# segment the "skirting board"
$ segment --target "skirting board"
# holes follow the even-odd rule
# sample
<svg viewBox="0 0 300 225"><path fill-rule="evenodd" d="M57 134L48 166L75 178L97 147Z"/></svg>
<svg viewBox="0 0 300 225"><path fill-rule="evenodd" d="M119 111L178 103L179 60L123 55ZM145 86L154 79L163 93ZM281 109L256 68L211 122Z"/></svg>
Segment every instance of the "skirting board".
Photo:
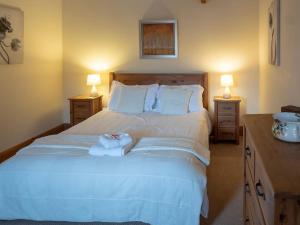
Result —
<svg viewBox="0 0 300 225"><path fill-rule="evenodd" d="M21 149L27 146L32 143L35 139L46 136L50 135L57 134L65 130L66 124L61 124L35 137L29 139L8 149L1 152L0 153L0 163L1 163L6 160L13 156Z"/></svg>

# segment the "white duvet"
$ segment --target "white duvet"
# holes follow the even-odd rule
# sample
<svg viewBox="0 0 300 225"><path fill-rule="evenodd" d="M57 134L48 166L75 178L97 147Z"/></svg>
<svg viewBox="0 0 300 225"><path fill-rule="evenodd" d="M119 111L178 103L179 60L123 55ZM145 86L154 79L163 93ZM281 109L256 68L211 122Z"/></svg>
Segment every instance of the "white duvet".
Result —
<svg viewBox="0 0 300 225"><path fill-rule="evenodd" d="M187 151L155 150L142 148L138 151L133 151L124 157L94 157L89 155L87 149L77 148L69 148L34 145L25 149L9 160L0 165L0 219L19 219L87 222L94 221L113 222L140 221L154 225L198 225L202 204L206 198L206 166L194 155ZM199 113L193 113L183 116L164 116L152 113L147 113L139 115L127 115L106 111L99 113L82 123L64 132L62 136L76 136L87 137L104 133L127 132L137 138L146 137L164 137L189 139L199 143L207 148L210 125L206 111Z"/></svg>

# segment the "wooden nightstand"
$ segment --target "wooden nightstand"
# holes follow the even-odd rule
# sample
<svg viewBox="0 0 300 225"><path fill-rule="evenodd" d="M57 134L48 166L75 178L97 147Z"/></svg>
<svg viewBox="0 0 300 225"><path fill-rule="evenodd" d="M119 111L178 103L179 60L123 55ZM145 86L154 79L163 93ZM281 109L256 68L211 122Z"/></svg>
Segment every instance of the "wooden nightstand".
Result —
<svg viewBox="0 0 300 225"><path fill-rule="evenodd" d="M75 97L69 98L70 104L70 121L72 126L77 124L92 116L93 115L102 110L102 96L96 97L80 96Z"/></svg>
<svg viewBox="0 0 300 225"><path fill-rule="evenodd" d="M225 99L222 97L218 96L214 98L215 105L214 136L214 140L216 141L227 140L235 141L237 145L238 143L239 145L239 132L240 126L239 128L240 114L239 116L241 98L239 97L233 97L229 99Z"/></svg>

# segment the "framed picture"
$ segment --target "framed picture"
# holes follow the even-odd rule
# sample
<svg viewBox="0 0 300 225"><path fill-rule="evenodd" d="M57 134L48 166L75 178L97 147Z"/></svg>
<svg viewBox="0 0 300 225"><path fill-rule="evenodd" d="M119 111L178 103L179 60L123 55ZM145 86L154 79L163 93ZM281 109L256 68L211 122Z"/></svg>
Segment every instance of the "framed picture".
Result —
<svg viewBox="0 0 300 225"><path fill-rule="evenodd" d="M268 29L269 36L268 38L269 64L273 65L280 66L280 0L273 0L270 5L268 12Z"/></svg>
<svg viewBox="0 0 300 225"><path fill-rule="evenodd" d="M177 20L140 20L140 57L145 59L149 58L153 59L158 58L178 58L178 48L177 25Z"/></svg>
<svg viewBox="0 0 300 225"><path fill-rule="evenodd" d="M23 63L23 48L24 44L23 43L24 21L24 14L22 10L18 8L4 5L0 5L0 65L2 64L6 65L7 64L18 64Z"/></svg>

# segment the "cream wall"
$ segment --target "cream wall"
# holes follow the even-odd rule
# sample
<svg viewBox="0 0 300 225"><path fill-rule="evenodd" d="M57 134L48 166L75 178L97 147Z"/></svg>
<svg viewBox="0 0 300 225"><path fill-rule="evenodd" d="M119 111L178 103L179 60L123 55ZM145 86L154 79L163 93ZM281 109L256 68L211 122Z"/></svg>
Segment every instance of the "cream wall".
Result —
<svg viewBox="0 0 300 225"><path fill-rule="evenodd" d="M0 0L0 4L4 4L19 7L24 11L24 40L25 44L24 49L24 63L19 65L0 65L0 92L1 96L0 101L1 112L0 121L0 151L12 146L62 123L62 106L63 102L62 85L62 4L61 0Z"/></svg>
<svg viewBox="0 0 300 225"><path fill-rule="evenodd" d="M219 82L219 73L232 72L235 76L236 85L233 89L233 94L243 96L242 113L256 113L259 109L258 43L258 0L212 0L205 4L201 4L199 0L78 0L63 0L63 26L64 60L63 64L64 94L64 120L69 122L69 108L67 98L79 94L87 94L89 90L85 83L87 73L100 70L104 76L104 84L100 87L102 92L107 96L107 73L111 71L144 72L190 72L205 71L209 72L210 104L212 109L212 99L214 95L220 95L222 91ZM178 19L179 29L179 59L152 60L139 60L139 19L164 19L174 18Z"/></svg>
<svg viewBox="0 0 300 225"><path fill-rule="evenodd" d="M300 57L300 16L299 12L300 8L300 0L281 0L281 66L279 67L272 66L268 64L268 15L267 11L271 0L260 0L259 35L260 72L260 110L264 113L271 113L280 111L280 107L284 105L294 104L300 106L300 65L299 61Z"/></svg>

